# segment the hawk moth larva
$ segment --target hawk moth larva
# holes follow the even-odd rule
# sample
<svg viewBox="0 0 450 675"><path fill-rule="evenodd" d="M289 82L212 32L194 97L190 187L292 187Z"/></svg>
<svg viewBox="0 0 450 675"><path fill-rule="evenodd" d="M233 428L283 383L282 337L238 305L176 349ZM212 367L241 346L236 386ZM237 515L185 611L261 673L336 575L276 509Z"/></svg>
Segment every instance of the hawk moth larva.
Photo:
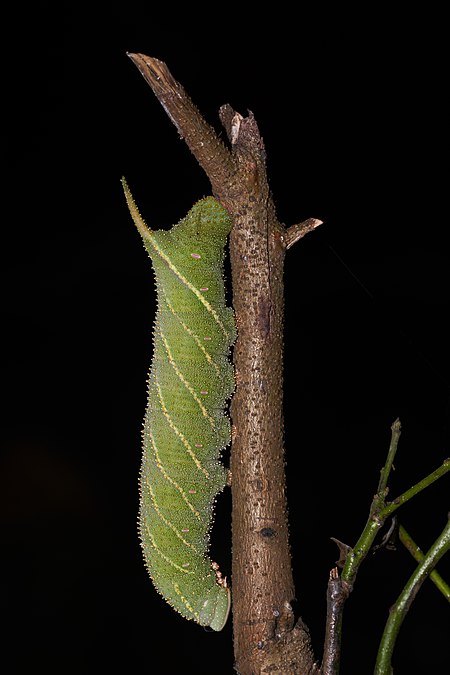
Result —
<svg viewBox="0 0 450 675"><path fill-rule="evenodd" d="M230 591L217 566L207 555L214 502L226 482L226 469L219 460L222 451L230 441L230 422L224 408L234 389L234 375L229 353L235 338L234 311L226 305L223 272L224 250L232 222L228 212L211 196L197 202L185 217L169 231L151 231L141 217L124 178L123 185L129 209L151 259L155 276L158 304L153 333L153 356L148 383L148 400L143 429L143 454L140 477L140 497L139 532L146 565L155 587L172 606L185 617L218 631L224 627L230 609Z"/></svg>

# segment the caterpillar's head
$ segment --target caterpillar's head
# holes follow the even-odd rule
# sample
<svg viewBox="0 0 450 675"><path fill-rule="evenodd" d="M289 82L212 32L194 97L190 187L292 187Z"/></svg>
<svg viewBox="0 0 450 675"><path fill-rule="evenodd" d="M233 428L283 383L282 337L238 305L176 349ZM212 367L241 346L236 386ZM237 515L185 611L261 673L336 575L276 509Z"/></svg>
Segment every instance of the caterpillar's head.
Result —
<svg viewBox="0 0 450 675"><path fill-rule="evenodd" d="M231 603L231 596L230 589L226 587L217 585L209 595L207 599L204 601L203 606L199 614L200 623L204 625L209 625L213 630L218 631L222 630L226 623L230 611Z"/></svg>

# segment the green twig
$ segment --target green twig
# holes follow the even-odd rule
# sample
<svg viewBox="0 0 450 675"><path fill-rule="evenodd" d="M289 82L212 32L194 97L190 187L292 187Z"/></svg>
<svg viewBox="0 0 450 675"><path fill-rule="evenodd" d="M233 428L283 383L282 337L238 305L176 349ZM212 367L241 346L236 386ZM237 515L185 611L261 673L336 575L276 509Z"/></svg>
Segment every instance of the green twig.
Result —
<svg viewBox="0 0 450 675"><path fill-rule="evenodd" d="M401 506L445 474L450 471L450 458L448 458L434 471L391 502L385 503L385 495L386 489L383 480L383 467L380 483L384 493L377 492L371 505L370 515L362 534L355 546L349 553L346 560L342 574L342 578L352 586L360 565L368 553L379 530L383 525L386 519L390 516ZM393 436L396 434L393 423ZM388 453L391 454L391 447Z"/></svg>
<svg viewBox="0 0 450 675"><path fill-rule="evenodd" d="M381 509L379 516L385 519L410 499L441 477L450 470L450 458L445 459L442 464L442 465L423 479Z"/></svg>
<svg viewBox="0 0 450 675"><path fill-rule="evenodd" d="M418 563L422 562L425 556L421 549L417 545L402 525L399 525L399 539L405 547L411 554ZM450 587L435 569L429 574L430 578L443 595L446 600L450 602Z"/></svg>
<svg viewBox="0 0 450 675"><path fill-rule="evenodd" d="M423 582L431 572L439 560L450 548L450 519L441 534L423 558L408 581L393 607L391 607L389 615L380 644L375 668L374 675L391 675L392 671L391 660L395 644L400 628L408 610L419 590Z"/></svg>
<svg viewBox="0 0 450 675"><path fill-rule="evenodd" d="M392 434L387 459L380 473L380 477L377 494L380 498L384 499L387 494L387 485L391 469L392 468L397 449L401 431L401 427L400 420L397 418L394 422L391 427Z"/></svg>
<svg viewBox="0 0 450 675"><path fill-rule="evenodd" d="M391 427L391 439L387 458L385 464L381 470L377 492L374 497L371 506L368 520L362 533L355 546L348 552L342 573L342 579L352 587L360 565L367 555L378 532L385 522L385 517L381 515L382 511L385 506L385 500L387 493L387 483L396 453L401 432L401 427L400 420L396 419Z"/></svg>
<svg viewBox="0 0 450 675"><path fill-rule="evenodd" d="M450 470L450 459L446 459L441 466L391 502L386 502L388 491L388 481L398 446L401 430L400 422L397 418L391 427L391 439L388 453L385 464L381 470L377 492L373 498L368 519L363 531L353 549L334 538L340 550L340 560L338 565L343 567L340 579L335 579L329 586L329 595L327 603L327 626L330 621L336 629L325 642L324 663L327 669L324 673L337 673L339 668L340 640L343 610L346 599L352 590L360 565L368 554L371 548L376 536L388 517L392 515L400 506L416 495ZM433 548L423 559L433 555ZM431 566L426 574L430 573L432 567L436 564L437 559ZM427 564L422 561L418 569ZM405 614L410 603L404 608Z"/></svg>

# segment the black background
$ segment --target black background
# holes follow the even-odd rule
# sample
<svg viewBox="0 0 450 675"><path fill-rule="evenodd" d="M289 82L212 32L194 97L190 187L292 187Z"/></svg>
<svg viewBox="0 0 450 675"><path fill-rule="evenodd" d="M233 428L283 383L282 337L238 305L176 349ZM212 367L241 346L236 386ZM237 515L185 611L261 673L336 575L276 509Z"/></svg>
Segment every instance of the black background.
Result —
<svg viewBox="0 0 450 675"><path fill-rule="evenodd" d="M275 7L244 19L240 6L223 6L215 16L186 7L185 17L176 7L160 18L149 3L122 6L38 3L3 17L3 143L5 153L2 208L3 331L3 407L0 502L2 541L2 614L8 625L1 657L8 661L7 673L178 673L233 673L231 621L221 634L210 633L178 616L153 590L143 564L136 531L141 426L145 405L155 295L150 264L125 206L119 178L125 174L147 223L154 228L171 226L201 197L210 193L208 181L126 52L141 52L164 59L212 125L222 134L217 112L223 102L255 115L266 145L270 182L280 219L288 225L314 215L325 223L288 252L286 266L286 438L291 537L298 601L295 608L310 627L318 659L322 646L327 575L338 555L332 536L353 545L363 527L389 443L391 423L399 416L403 429L390 490L394 497L435 468L450 454L449 293L449 263L446 159L448 154L446 79L441 16L433 13L396 16L378 9L347 15L318 6L316 15L291 14ZM366 560L345 611L342 675L371 674L387 612L415 566L401 545L395 553L384 550ZM449 605L429 581L423 587L401 629L394 664L396 674L443 672L448 666ZM399 510L400 520L425 550L444 527L449 507L446 477ZM214 557L230 575L229 493L220 496L212 542ZM449 556L438 567L450 579Z"/></svg>

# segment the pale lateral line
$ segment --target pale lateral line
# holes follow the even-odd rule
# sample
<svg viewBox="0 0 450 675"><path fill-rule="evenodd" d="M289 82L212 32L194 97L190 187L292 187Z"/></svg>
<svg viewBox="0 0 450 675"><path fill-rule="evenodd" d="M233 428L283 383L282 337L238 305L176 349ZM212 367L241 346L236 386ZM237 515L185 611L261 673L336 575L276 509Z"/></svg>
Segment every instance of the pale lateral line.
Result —
<svg viewBox="0 0 450 675"><path fill-rule="evenodd" d="M175 591L182 601L183 603L189 611L193 614L195 618L199 619L199 615L193 608L187 600L182 594L177 583L173 581L173 584Z"/></svg>
<svg viewBox="0 0 450 675"><path fill-rule="evenodd" d="M185 447L189 455L192 459L199 470L203 472L205 476L209 479L209 475L208 471L204 468L199 460L196 455L188 441L182 433L176 426L172 420L170 415L165 404L162 394L161 387L155 376L155 382L157 389L159 402L160 402L161 409L170 427L174 432L180 439Z"/></svg>
<svg viewBox="0 0 450 675"><path fill-rule="evenodd" d="M166 479L179 491L183 499L186 503L190 509L199 520L202 521L202 518L200 514L191 503L184 492L181 486L179 486L175 480L167 473L162 463L153 437L151 433L152 432L148 432L154 453L156 464L158 468Z"/></svg>
<svg viewBox="0 0 450 675"><path fill-rule="evenodd" d="M229 338L229 334L226 328L220 319L217 313L211 305L197 288L187 280L175 266L167 255L158 246L151 235L151 230L146 235L150 240L156 251L160 256L168 265L173 272L186 287L194 293L194 294L212 316L226 337Z"/></svg>
<svg viewBox="0 0 450 675"><path fill-rule="evenodd" d="M178 570L184 573L192 575L195 571L183 568L174 562L167 556L163 553L156 543L156 542L147 525L146 530L149 537L151 541L152 546L163 559L168 563Z"/></svg>
<svg viewBox="0 0 450 675"><path fill-rule="evenodd" d="M198 551L191 542L186 541L172 522L165 518L160 509L157 503L156 498L151 486L150 482L146 478L145 483L149 491L151 500L153 504L155 510L158 515L161 519L176 535L187 547L191 548L194 552L198 553Z"/></svg>
<svg viewBox="0 0 450 675"><path fill-rule="evenodd" d="M178 377L191 394L198 405L203 415L210 423L213 429L215 428L215 423L213 418L211 417L192 387L179 370L173 357L168 343L165 337L160 330L160 335L167 353L168 360L175 372Z"/></svg>
<svg viewBox="0 0 450 675"><path fill-rule="evenodd" d="M193 338L198 347L201 351L209 364L213 366L218 376L220 376L220 368L214 360L201 342L199 338L182 320L173 307L170 303L165 293L160 289L164 297L165 302L168 308L176 318L179 322L184 330Z"/></svg>
<svg viewBox="0 0 450 675"><path fill-rule="evenodd" d="M169 268L188 289L192 291L197 298L204 306L213 317L225 336L229 338L229 334L217 313L211 305L205 298L198 289L185 278L172 262L169 257L159 246L155 240L151 229L146 224L140 213L125 179L122 179L126 199L132 218L142 237L150 242L156 252L167 264Z"/></svg>

